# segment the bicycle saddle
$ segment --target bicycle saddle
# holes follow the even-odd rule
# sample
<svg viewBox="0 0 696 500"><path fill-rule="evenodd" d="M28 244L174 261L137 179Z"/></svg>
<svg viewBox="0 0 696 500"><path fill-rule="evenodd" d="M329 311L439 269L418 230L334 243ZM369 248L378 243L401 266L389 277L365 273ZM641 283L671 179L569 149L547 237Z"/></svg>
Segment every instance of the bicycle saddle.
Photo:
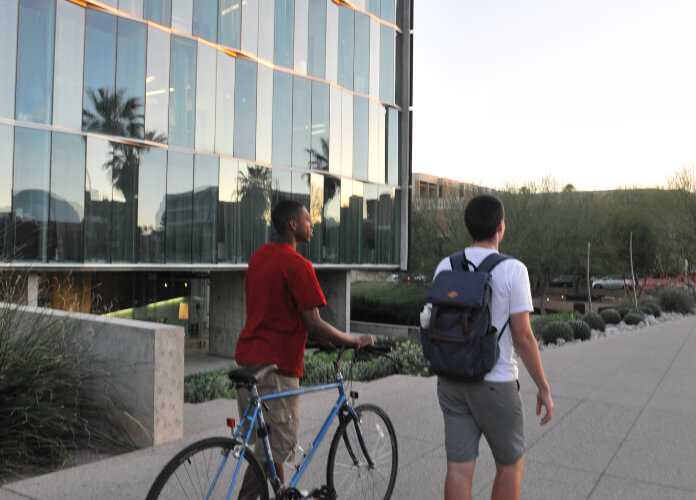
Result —
<svg viewBox="0 0 696 500"><path fill-rule="evenodd" d="M269 364L265 365L258 365L235 369L230 371L228 375L232 382L251 385L256 384L267 375L277 370L277 365L273 364Z"/></svg>

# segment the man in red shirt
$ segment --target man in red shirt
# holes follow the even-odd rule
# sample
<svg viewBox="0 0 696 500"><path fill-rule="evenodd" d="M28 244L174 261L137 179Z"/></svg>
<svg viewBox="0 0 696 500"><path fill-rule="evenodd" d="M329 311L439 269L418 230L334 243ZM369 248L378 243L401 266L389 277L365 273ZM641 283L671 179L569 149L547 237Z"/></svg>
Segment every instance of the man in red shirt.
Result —
<svg viewBox="0 0 696 500"><path fill-rule="evenodd" d="M274 208L271 215L273 225L278 234L277 241L268 243L259 248L250 259L245 281L246 305L246 322L236 346L235 359L240 366L276 364L279 370L259 381L258 389L261 394L297 389L303 373L305 345L309 334L329 342L359 348L374 344L374 338L370 336L353 336L338 330L321 318L318 310L327 303L311 262L297 252L297 242L309 242L313 234L310 214L302 204L291 200L282 200ZM297 442L299 423L299 397L267 401L268 411L263 413L271 427L270 440L275 466L280 479L284 482L283 463L292 459ZM246 473L239 498L258 498L253 474ZM248 403L247 391L240 391L238 402L241 416ZM265 454L258 448L255 454L259 460L265 460Z"/></svg>

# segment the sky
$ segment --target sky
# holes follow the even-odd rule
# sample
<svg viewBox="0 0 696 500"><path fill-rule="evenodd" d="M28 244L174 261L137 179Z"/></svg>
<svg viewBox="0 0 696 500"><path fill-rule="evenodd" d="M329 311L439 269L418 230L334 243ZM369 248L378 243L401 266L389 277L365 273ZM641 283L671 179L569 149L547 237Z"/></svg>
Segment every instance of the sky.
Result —
<svg viewBox="0 0 696 500"><path fill-rule="evenodd" d="M413 170L496 188L554 177L562 186L571 182L578 190L665 186L668 177L684 166L696 163L696 1L682 0L415 0Z"/></svg>

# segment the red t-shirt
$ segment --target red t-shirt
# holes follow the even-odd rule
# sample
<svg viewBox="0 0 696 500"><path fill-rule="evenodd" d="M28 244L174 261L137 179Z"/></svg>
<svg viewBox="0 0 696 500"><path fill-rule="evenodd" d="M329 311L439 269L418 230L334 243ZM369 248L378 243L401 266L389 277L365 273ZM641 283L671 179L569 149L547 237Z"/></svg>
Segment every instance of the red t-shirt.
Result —
<svg viewBox="0 0 696 500"><path fill-rule="evenodd" d="M302 378L304 366L304 352L308 334L300 312L313 308L326 306L326 300L311 262L306 259L288 244L276 243L267 243L258 249L250 259L245 281L246 303L246 322L236 346L235 359L241 365L274 364L278 365L280 374Z"/></svg>

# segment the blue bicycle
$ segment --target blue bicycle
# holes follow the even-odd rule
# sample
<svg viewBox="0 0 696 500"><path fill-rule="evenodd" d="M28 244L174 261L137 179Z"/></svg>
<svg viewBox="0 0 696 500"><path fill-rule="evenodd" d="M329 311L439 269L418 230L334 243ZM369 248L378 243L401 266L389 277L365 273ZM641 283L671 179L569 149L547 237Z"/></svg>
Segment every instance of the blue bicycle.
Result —
<svg viewBox="0 0 696 500"><path fill-rule="evenodd" d="M148 493L147 500L164 499L220 499L269 500L268 483L276 500L357 498L380 500L390 500L395 484L398 465L397 441L392 422L383 410L376 406L367 404L353 407L351 403L358 395L349 389L347 394L341 369L341 361L346 349L341 349L334 365L336 382L327 384L259 396L256 383L276 368L275 364L234 370L228 376L237 387L249 390L250 402L238 424L229 418L228 425L233 429L231 438L215 437L202 440L192 444L176 455L159 474ZM268 435L272 430L266 424L262 408L266 401L328 390L338 390L338 398L302 461L297 467L288 484L282 484L275 468ZM331 442L328 456L326 484L309 492L298 491L298 485L336 417L340 422ZM257 434L265 455L266 472L248 447L254 431ZM240 493L240 480L250 474L254 476L256 484L263 485L260 491ZM384 355L380 351L370 347L359 351ZM351 372L356 355L350 361Z"/></svg>

